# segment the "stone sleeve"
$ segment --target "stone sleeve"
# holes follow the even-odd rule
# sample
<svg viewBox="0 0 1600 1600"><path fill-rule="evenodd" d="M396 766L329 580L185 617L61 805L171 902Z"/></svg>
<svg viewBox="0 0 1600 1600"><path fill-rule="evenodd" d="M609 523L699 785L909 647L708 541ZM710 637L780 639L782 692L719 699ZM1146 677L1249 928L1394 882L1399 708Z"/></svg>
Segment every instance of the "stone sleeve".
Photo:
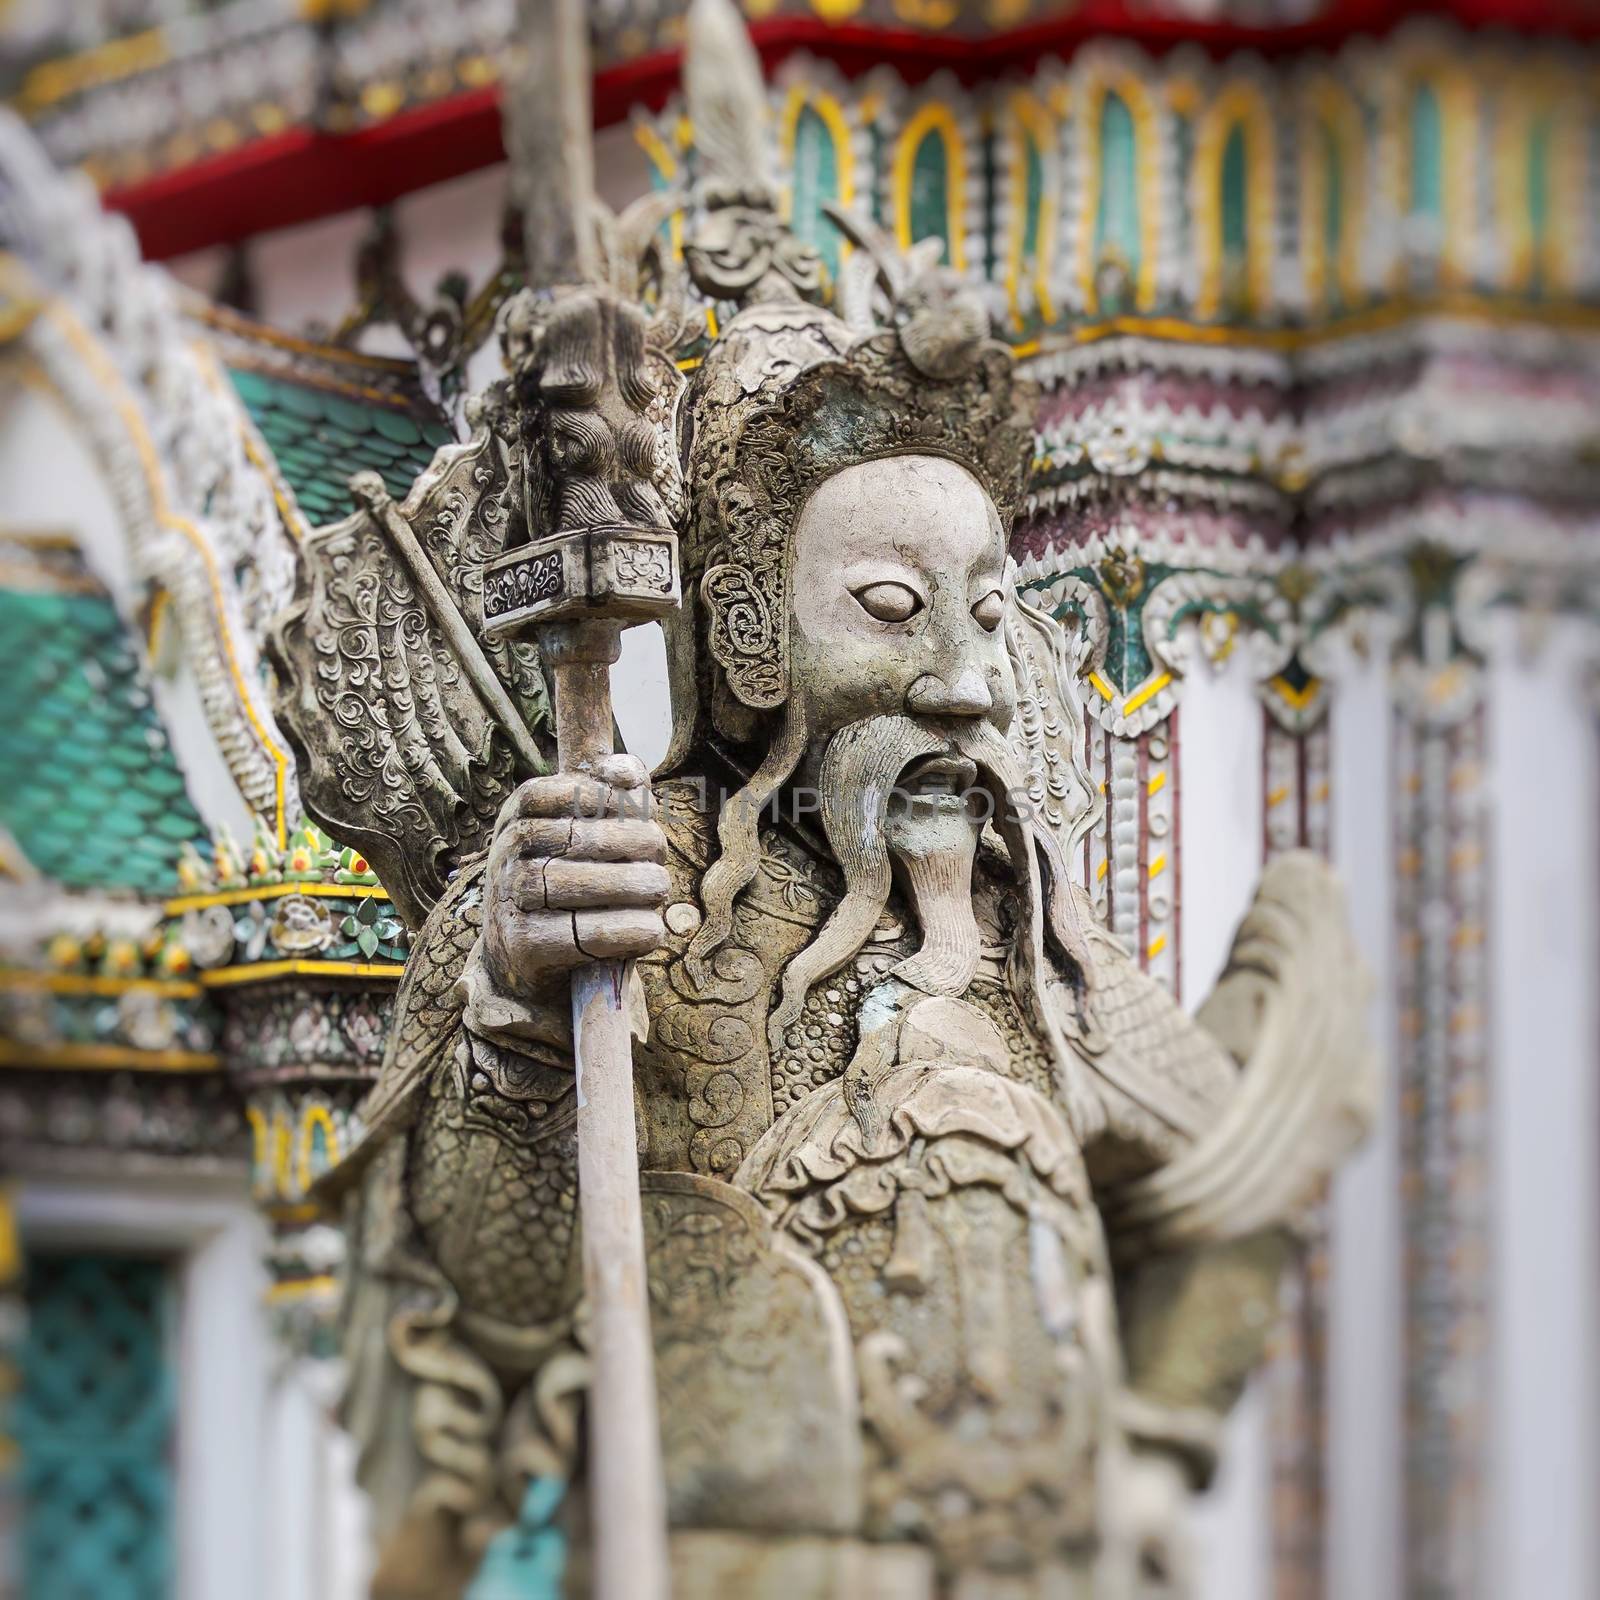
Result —
<svg viewBox="0 0 1600 1600"><path fill-rule="evenodd" d="M1118 1295L1128 1380L1123 1422L1135 1444L1170 1450L1182 1459L1197 1487L1205 1487L1214 1470L1221 1424L1262 1358L1278 1304L1278 1279L1295 1246L1289 1230L1273 1227L1240 1239L1147 1258L1118 1272Z"/></svg>

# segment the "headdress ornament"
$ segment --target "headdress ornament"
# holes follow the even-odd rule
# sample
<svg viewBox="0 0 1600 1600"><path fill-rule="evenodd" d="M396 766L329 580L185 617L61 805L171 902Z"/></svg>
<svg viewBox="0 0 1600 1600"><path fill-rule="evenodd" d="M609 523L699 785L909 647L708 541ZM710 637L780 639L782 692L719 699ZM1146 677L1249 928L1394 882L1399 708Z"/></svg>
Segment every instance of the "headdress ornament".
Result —
<svg viewBox="0 0 1600 1600"><path fill-rule="evenodd" d="M689 397L690 427L687 474L692 518L685 542L685 576L698 577L708 614L707 644L738 701L755 708L774 708L787 696L788 557L793 528L811 491L825 479L853 464L904 454L942 455L968 469L989 493L1005 526L1018 508L1032 449L1033 432L1009 351L992 340L971 347L960 369L934 379L913 362L895 328L854 338L843 321L815 311L774 319L766 306L745 314L728 329L725 348L713 348Z"/></svg>

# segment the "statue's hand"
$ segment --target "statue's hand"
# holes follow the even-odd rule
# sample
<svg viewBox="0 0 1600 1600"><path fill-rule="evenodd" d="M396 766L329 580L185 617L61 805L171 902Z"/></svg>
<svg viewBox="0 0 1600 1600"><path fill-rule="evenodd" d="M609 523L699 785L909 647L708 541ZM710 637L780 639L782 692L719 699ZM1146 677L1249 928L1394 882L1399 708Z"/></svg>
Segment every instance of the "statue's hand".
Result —
<svg viewBox="0 0 1600 1600"><path fill-rule="evenodd" d="M507 801L499 819L486 870L482 957L496 988L510 995L529 995L543 975L597 960L624 960L648 955L665 941L662 911L669 893L665 834L658 823L645 767L636 757L607 756L595 778L564 773L530 779Z"/></svg>

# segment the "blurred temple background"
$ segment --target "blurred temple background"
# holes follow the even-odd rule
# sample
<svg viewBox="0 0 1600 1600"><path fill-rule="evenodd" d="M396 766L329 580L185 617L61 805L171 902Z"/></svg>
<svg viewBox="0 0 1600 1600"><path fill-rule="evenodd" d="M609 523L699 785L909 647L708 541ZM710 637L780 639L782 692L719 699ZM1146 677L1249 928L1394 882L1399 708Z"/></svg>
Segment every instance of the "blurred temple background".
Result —
<svg viewBox="0 0 1600 1600"><path fill-rule="evenodd" d="M1200 1514L1210 1600L1586 1600L1600 1592L1600 1015L1600 700L1600 7L1591 0L1462 0L1421 14L1353 0L745 0L769 80L771 145L794 223L837 272L849 248L823 206L861 209L903 244L936 237L1041 386L1035 488L1012 540L1023 590L1089 639L1090 759L1109 806L1080 868L1108 923L1182 999L1207 993L1265 856L1298 844L1331 854L1347 881L1387 1055L1383 1122L1327 1201L1325 1227L1286 1293L1272 1363L1236 1418L1226 1473ZM355 1135L409 947L366 860L300 817L289 745L272 720L262 648L308 530L345 516L352 472L375 469L397 497L463 423L463 397L497 369L494 314L522 277L497 110L514 0L0 0L0 545L0 1336L5 1344L0 1593L35 1600L357 1600L370 1556L348 1446L331 1419L340 1240L304 1196ZM594 0L598 186L613 203L692 179L697 151L678 88L681 0ZM629 748L656 759L669 726L659 640L629 633L616 707Z"/></svg>

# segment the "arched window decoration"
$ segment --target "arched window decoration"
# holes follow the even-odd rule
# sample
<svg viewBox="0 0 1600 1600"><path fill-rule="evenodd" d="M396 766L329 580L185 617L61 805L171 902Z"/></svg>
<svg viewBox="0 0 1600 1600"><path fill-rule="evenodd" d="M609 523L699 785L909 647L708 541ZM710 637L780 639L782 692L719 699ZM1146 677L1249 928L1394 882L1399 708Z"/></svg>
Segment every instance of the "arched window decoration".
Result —
<svg viewBox="0 0 1600 1600"><path fill-rule="evenodd" d="M1142 265L1137 139L1133 114L1126 100L1116 91L1107 91L1101 105L1098 133L1099 179L1094 238L1095 300L1101 310L1113 314L1127 309Z"/></svg>
<svg viewBox="0 0 1600 1600"><path fill-rule="evenodd" d="M1149 311L1155 304L1160 217L1154 142L1155 110L1149 90L1135 74L1113 67L1090 67L1079 100L1076 135L1081 157L1082 202L1077 225L1076 261L1083 304L1087 311L1113 316L1134 310Z"/></svg>
<svg viewBox="0 0 1600 1600"><path fill-rule="evenodd" d="M1307 303L1312 312L1350 308L1360 301L1361 176L1364 169L1365 136L1360 114L1347 92L1330 77L1315 78L1302 95L1299 252Z"/></svg>
<svg viewBox="0 0 1600 1600"><path fill-rule="evenodd" d="M1398 286L1421 292L1434 283L1445 289L1459 287L1475 271L1472 243L1478 225L1478 186L1482 178L1494 184L1493 171L1480 174L1481 163L1476 157L1479 128L1478 88L1456 60L1434 56L1405 67L1393 105L1389 147L1397 154L1401 178L1392 200L1402 220L1402 253L1396 264ZM1519 188L1525 172L1518 172Z"/></svg>
<svg viewBox="0 0 1600 1600"><path fill-rule="evenodd" d="M1200 270L1196 310L1201 317L1247 318L1265 311L1271 303L1275 210L1274 136L1270 112L1260 91L1253 84L1237 83L1225 88L1202 112L1197 125L1193 188Z"/></svg>
<svg viewBox="0 0 1600 1600"><path fill-rule="evenodd" d="M1584 199L1590 148L1600 157L1600 142L1587 146L1592 134L1587 125L1584 82L1562 70L1543 66L1513 75L1499 90L1493 116L1496 236L1505 242L1502 286L1515 292L1540 296L1561 296L1573 290L1578 240L1587 209Z"/></svg>
<svg viewBox="0 0 1600 1600"><path fill-rule="evenodd" d="M830 203L847 207L854 201L852 152L848 125L837 103L828 97L810 95L798 88L790 96L782 128L782 147L790 178L790 221L796 235L819 248L830 275L837 276L846 245L836 225L825 216L823 207Z"/></svg>
<svg viewBox="0 0 1600 1600"><path fill-rule="evenodd" d="M1252 302L1249 281L1248 174L1245 130L1242 123L1235 122L1229 131L1222 155L1220 206L1222 297L1224 309L1231 314L1248 312Z"/></svg>
<svg viewBox="0 0 1600 1600"><path fill-rule="evenodd" d="M906 249L919 240L935 236L944 242L944 261L960 271L966 265L962 210L965 181L965 160L961 138L949 107L937 102L923 106L909 121L900 136L896 153L894 176L896 229L899 246Z"/></svg>
<svg viewBox="0 0 1600 1600"><path fill-rule="evenodd" d="M1010 180L1011 212L1008 231L1005 279L1008 305L1014 327L1020 331L1026 323L1023 286L1031 282L1039 317L1047 324L1056 317L1049 282L1054 253L1055 225L1054 122L1029 94L1019 93L1011 100L1010 137Z"/></svg>
<svg viewBox="0 0 1600 1600"><path fill-rule="evenodd" d="M1435 231L1433 237L1442 241L1444 218L1444 125L1439 96L1430 84L1420 83L1415 86L1411 97L1409 116L1409 187L1406 199L1408 216L1425 220Z"/></svg>
<svg viewBox="0 0 1600 1600"><path fill-rule="evenodd" d="M1553 286L1549 283L1553 237L1551 210L1551 165L1553 142L1552 121L1547 117L1542 117L1534 122L1529 134L1526 150L1527 225L1530 248L1530 266L1534 289L1543 290Z"/></svg>
<svg viewBox="0 0 1600 1600"><path fill-rule="evenodd" d="M338 1154L336 1131L330 1114L324 1106L312 1105L305 1111L302 1123L299 1179L300 1187L304 1189L336 1162Z"/></svg>

